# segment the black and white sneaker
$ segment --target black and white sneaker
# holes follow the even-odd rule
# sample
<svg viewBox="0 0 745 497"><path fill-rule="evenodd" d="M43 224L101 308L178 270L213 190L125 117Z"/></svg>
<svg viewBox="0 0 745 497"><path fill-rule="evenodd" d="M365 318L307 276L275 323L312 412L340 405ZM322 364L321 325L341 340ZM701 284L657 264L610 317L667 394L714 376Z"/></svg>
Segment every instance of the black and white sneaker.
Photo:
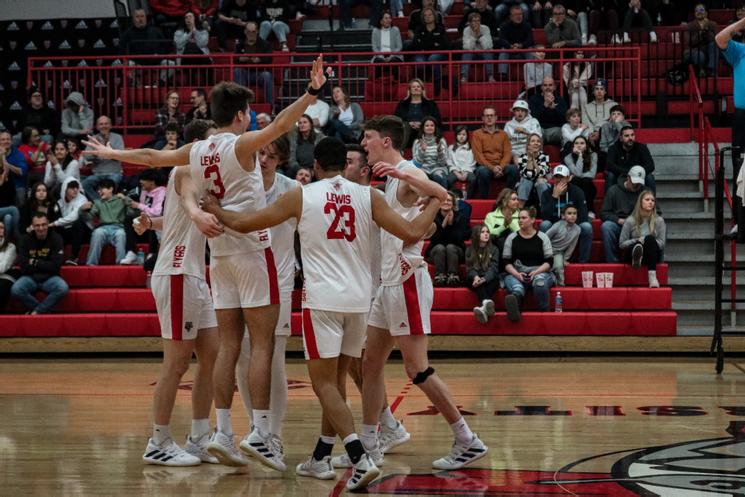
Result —
<svg viewBox="0 0 745 497"><path fill-rule="evenodd" d="M276 435L270 434L263 436L259 433L258 429L254 428L239 444L240 449L245 453L250 456L256 457L262 464L278 471L284 471L286 468L281 440Z"/></svg>
<svg viewBox="0 0 745 497"><path fill-rule="evenodd" d="M166 440L165 442L159 445L154 442L151 437L148 442L145 452L142 457L143 461L149 464L178 467L191 466L199 465L202 461L197 457L190 454L183 449L171 439Z"/></svg>
<svg viewBox="0 0 745 497"><path fill-rule="evenodd" d="M349 490L356 490L364 488L379 476L380 471L373 461L369 458L367 454L364 454L360 460L355 464L353 466L353 471L352 476L346 481L346 488Z"/></svg>
<svg viewBox="0 0 745 497"><path fill-rule="evenodd" d="M643 246L640 244L635 244L632 250L632 267L636 268L640 268L641 266L643 255Z"/></svg>
<svg viewBox="0 0 745 497"><path fill-rule="evenodd" d="M459 469L472 462L484 457L489 449L475 433L473 438L468 444L464 445L455 442L450 452L447 456L433 461L433 468L443 470L452 470Z"/></svg>

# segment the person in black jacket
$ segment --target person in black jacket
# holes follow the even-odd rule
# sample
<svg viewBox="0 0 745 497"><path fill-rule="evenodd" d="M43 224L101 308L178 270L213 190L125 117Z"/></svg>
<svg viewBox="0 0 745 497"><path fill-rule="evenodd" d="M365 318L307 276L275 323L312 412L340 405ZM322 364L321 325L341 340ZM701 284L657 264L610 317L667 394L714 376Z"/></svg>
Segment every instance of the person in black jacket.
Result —
<svg viewBox="0 0 745 497"><path fill-rule="evenodd" d="M520 5L514 3L509 10L509 19L500 25L499 30L499 37L496 44L497 48L510 49L525 49L534 47L533 29L529 22L524 19L524 12ZM532 52L499 52L499 60L520 59L532 59ZM503 76L507 75L509 71L509 65L505 63L499 65L499 74ZM513 69L513 74L519 74L522 64Z"/></svg>
<svg viewBox="0 0 745 497"><path fill-rule="evenodd" d="M436 10L430 7L422 9L422 18L424 22L424 26L417 31L414 36L412 50L416 52L433 52L414 55L414 61L419 63L426 62L432 63L445 60L446 56L443 52L450 49L450 42L444 25L436 23ZM432 66L435 96L439 95L442 84L442 69L440 64L421 64L416 67L417 73L421 74L425 73L428 67Z"/></svg>
<svg viewBox="0 0 745 497"><path fill-rule="evenodd" d="M463 260L465 249L465 241L470 235L470 219L459 210L456 195L450 190L447 198L441 205L440 210L434 221L436 229L430 240L425 256L435 265L435 277L434 282L435 286L460 286L459 265Z"/></svg>
<svg viewBox="0 0 745 497"><path fill-rule="evenodd" d="M397 104L394 114L408 124L406 147L410 147L417 135L422 123L424 117L430 116L436 119L438 126L441 126L441 115L438 107L435 101L431 100L426 97L424 82L420 78L415 78L409 81L408 94L406 98Z"/></svg>
<svg viewBox="0 0 745 497"><path fill-rule="evenodd" d="M69 289L67 283L59 276L63 258L63 241L60 235L53 231L49 231L49 221L44 213L36 213L32 219L33 233L22 236L19 243L18 256L22 275L13 285L11 289L12 296L20 300L26 308L29 314L41 314L51 312L56 304L67 295ZM36 299L35 294L39 289L47 293L47 298L40 302Z"/></svg>
<svg viewBox="0 0 745 497"><path fill-rule="evenodd" d="M605 168L605 191L607 192L611 187L617 183L619 178L627 174L633 166L642 166L645 171L645 186L656 193L656 184L654 176L655 164L648 147L644 144L639 143L635 141L635 133L633 127L629 126L623 126L620 131L620 139L608 149Z"/></svg>
<svg viewBox="0 0 745 497"><path fill-rule="evenodd" d="M639 195L645 183L645 170L640 166L633 166L626 176L622 177L623 181L612 186L605 195L601 215L602 222L601 230L606 262L611 263L619 263L619 258L618 254L620 233L627 217L632 213Z"/></svg>
<svg viewBox="0 0 745 497"><path fill-rule="evenodd" d="M490 243L490 230L484 223L473 227L471 237L471 246L466 249L466 285L475 292L481 305L473 308L474 315L480 323L486 324L491 316L495 315L495 306L492 298L499 287L500 282L499 275L499 250L494 244Z"/></svg>
<svg viewBox="0 0 745 497"><path fill-rule="evenodd" d="M35 87L30 88L29 102L29 106L25 108L19 119L17 129L22 130L27 127L32 127L38 129L41 135L41 140L51 144L54 138L59 133L59 127L60 119L56 112L45 104L42 91Z"/></svg>

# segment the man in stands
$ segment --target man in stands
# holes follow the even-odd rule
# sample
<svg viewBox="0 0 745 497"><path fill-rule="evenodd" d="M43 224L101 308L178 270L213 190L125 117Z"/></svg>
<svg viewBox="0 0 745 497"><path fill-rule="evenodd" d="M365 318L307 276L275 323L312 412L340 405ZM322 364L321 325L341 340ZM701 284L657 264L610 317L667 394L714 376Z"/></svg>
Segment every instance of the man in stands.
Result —
<svg viewBox="0 0 745 497"><path fill-rule="evenodd" d="M90 229L89 229L80 215L80 209L88 200L81 191L79 181L73 177L68 177L63 182L61 186L61 196L57 203L60 215L60 217L50 224L62 237L65 244L69 243L72 247L70 257L65 262L65 264L74 265L78 265L81 246L85 239L89 238Z"/></svg>
<svg viewBox="0 0 745 497"><path fill-rule="evenodd" d="M99 198L96 189L100 180L105 179L109 179L117 186L122 179L123 173L121 162L119 160L107 159L95 156L85 157L85 163L92 166L92 175L84 179L82 185L86 196L90 201ZM123 137L119 134L111 131L112 124L111 120L108 116L102 115L96 120L96 128L98 131L94 138L98 141L114 149L120 150L124 150L124 144Z"/></svg>
<svg viewBox="0 0 745 497"><path fill-rule="evenodd" d="M190 97L192 108L187 111L185 118L185 125L196 119L209 120L211 117L210 106L207 100L207 94L205 90L201 88L197 88L192 91Z"/></svg>
<svg viewBox="0 0 745 497"><path fill-rule="evenodd" d="M29 106L23 110L16 128L21 130L28 126L36 128L41 134L41 139L50 144L58 133L59 129L59 118L54 110L48 107L44 100L42 91L35 87L30 88Z"/></svg>
<svg viewBox="0 0 745 497"><path fill-rule="evenodd" d="M496 125L497 116L495 107L487 106L482 110L482 119L483 125L481 129L475 131L471 134L470 143L473 154L477 164L476 173L477 191L480 198L488 198L492 179L505 178L507 188L512 188L519 180L518 168L512 163L512 153L510 140L508 135Z"/></svg>
<svg viewBox="0 0 745 497"><path fill-rule="evenodd" d="M553 5L552 17L545 27L546 40L549 47L554 48L581 47L581 34L576 22L572 19L567 18L566 8L560 4Z"/></svg>
<svg viewBox="0 0 745 497"><path fill-rule="evenodd" d="M253 85L261 85L265 101L273 106L273 75L269 68L260 66L260 64L269 65L272 61L271 55L272 51L271 44L258 36L259 29L256 22L248 21L244 29L244 39L242 43L236 46L236 53L252 55L242 55L237 58L242 67L234 69L234 79L236 83L246 86ZM262 56L256 54L267 54Z"/></svg>
<svg viewBox="0 0 745 497"><path fill-rule="evenodd" d="M645 171L645 186L655 192L656 190L656 185L654 176L655 164L648 147L644 144L636 142L635 137L635 132L632 126L628 125L621 128L620 140L609 148L606 159L605 184L605 191L608 191L611 187L617 183L619 178L628 174L631 168L638 165L643 167Z"/></svg>
<svg viewBox="0 0 745 497"><path fill-rule="evenodd" d="M158 28L149 24L145 9L135 9L132 14L132 24L122 35L120 43L120 48L123 55L151 55L166 54L171 51L172 41L165 38L161 30ZM129 65L157 64L167 66L175 65L174 60L155 58L151 59L141 58L129 60ZM163 70L159 72L160 81L164 87L166 80L172 73L172 71Z"/></svg>
<svg viewBox="0 0 745 497"><path fill-rule="evenodd" d="M684 32L683 43L685 50L683 56L684 61L694 65L699 72L699 76L703 77L715 75L719 62L719 48L714 40L719 27L716 22L708 18L708 13L705 5L699 2L694 9L694 19L686 25L686 31Z"/></svg>
<svg viewBox="0 0 745 497"><path fill-rule="evenodd" d="M623 182L615 184L606 192L601 213L602 224L601 230L606 262L613 263L619 263L618 250L621 230L626 218L633 212L639 193L645 184L645 169L641 166L635 166L630 169Z"/></svg>
<svg viewBox="0 0 745 497"><path fill-rule="evenodd" d="M533 29L529 22L525 20L523 10L520 5L515 4L510 7L509 12L509 19L502 23L499 29L499 38L497 44L499 48L510 49L521 49L532 48L534 44L533 33ZM531 59L533 53L529 52L509 53L511 52L499 52L499 60L522 59ZM506 76L509 72L509 65L504 63L499 65L499 75ZM519 67L511 71L516 74L519 74Z"/></svg>
<svg viewBox="0 0 745 497"><path fill-rule="evenodd" d="M543 131L544 144L549 144L560 145L562 139L561 128L566 122L566 113L568 109L566 102L563 98L557 91L554 79L550 76L545 76L541 86L541 92L533 95L529 98L529 105L532 116L538 119Z"/></svg>
<svg viewBox="0 0 745 497"><path fill-rule="evenodd" d="M481 18L481 24L488 27L493 35L497 35L499 26L498 24L496 15L490 6L488 0L474 0L466 9L457 29L462 34L469 22L469 17L471 13L476 12L480 14Z"/></svg>
<svg viewBox="0 0 745 497"><path fill-rule="evenodd" d="M25 203L26 199L26 191L28 180L28 166L24 155L12 143L11 133L6 130L0 130L0 161L2 161L3 170L3 174L6 174L6 180L12 180L16 193L15 205L16 209L15 216L15 226L8 227L6 223L6 229L11 233L18 231L19 216L17 208Z"/></svg>
<svg viewBox="0 0 745 497"><path fill-rule="evenodd" d="M67 295L69 289L67 284L59 275L63 260L63 240L55 231L49 231L49 221L46 215L42 213L36 213L32 218L32 232L21 237L18 246L18 259L22 275L13 285L11 289L12 296L20 300L27 310L27 314L43 314L51 312L57 303ZM34 296L39 289L48 295L41 303Z"/></svg>

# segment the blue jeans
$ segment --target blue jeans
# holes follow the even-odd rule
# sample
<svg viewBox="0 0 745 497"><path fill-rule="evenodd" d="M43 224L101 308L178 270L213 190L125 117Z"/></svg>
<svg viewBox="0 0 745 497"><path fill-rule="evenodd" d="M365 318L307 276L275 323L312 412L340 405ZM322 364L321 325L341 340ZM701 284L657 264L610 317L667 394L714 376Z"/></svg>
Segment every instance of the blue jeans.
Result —
<svg viewBox="0 0 745 497"><path fill-rule="evenodd" d="M272 22L267 20L261 22L259 29L259 36L266 41L270 33L273 32L280 43L286 43L287 39L287 34L291 31L288 25L282 21L276 21Z"/></svg>
<svg viewBox="0 0 745 497"><path fill-rule="evenodd" d="M20 214L18 208L14 206L8 206L6 207L0 207L0 221L2 221L5 227L6 237L12 236L17 240L19 235L18 231L20 220Z"/></svg>
<svg viewBox="0 0 745 497"><path fill-rule="evenodd" d="M95 200L100 198L97 192L97 185L100 180L105 179L110 179L114 182L115 190L122 179L122 174L108 174L98 175L94 174L89 176L82 181L82 187L87 198L92 202Z"/></svg>
<svg viewBox="0 0 745 497"><path fill-rule="evenodd" d="M57 303L67 295L69 288L66 282L60 276L52 276L43 281L38 282L29 276L22 276L13 285L11 289L11 294L23 303L27 310L34 311L41 314L50 312ZM40 302L35 298L35 292L40 289L47 294L47 298Z"/></svg>
<svg viewBox="0 0 745 497"><path fill-rule="evenodd" d="M272 105L274 104L273 95L273 76L271 71L254 69L249 67L244 69L234 69L234 81L238 84L245 86L254 85L258 85L262 88L266 102Z"/></svg>
<svg viewBox="0 0 745 497"><path fill-rule="evenodd" d="M477 194L479 198L488 198L491 182L494 177L493 171L489 168L482 165L478 165L475 171L477 190ZM517 166L513 164L509 164L503 168L503 176L506 182L505 185L508 188L514 188L519 180L519 170Z"/></svg>
<svg viewBox="0 0 745 497"><path fill-rule="evenodd" d="M532 180L522 177L521 177L517 187L518 198L522 201L527 201L530 197L531 192L535 187L539 200L544 192L550 187L544 177L542 181Z"/></svg>
<svg viewBox="0 0 745 497"><path fill-rule="evenodd" d="M329 120L326 131L327 136L339 138L346 143L353 143L357 142L357 134L344 123L338 119L333 118Z"/></svg>
<svg viewBox="0 0 745 497"><path fill-rule="evenodd" d="M461 58L463 61L482 60L494 60L494 56L491 52L485 51L479 51L473 52L463 53ZM469 74L470 64L461 64L461 77L467 79ZM493 64L485 64L485 71L487 78L491 77L493 74Z"/></svg>
<svg viewBox="0 0 745 497"><path fill-rule="evenodd" d="M426 72L426 67L432 67L433 75L432 81L433 80L435 88L435 93L439 94L442 84L442 70L441 65L437 64L426 66L419 65L414 68L419 78ZM446 60L446 56L443 54L434 53L429 55L419 54L414 56L414 62L437 62ZM422 78L426 81L426 77Z"/></svg>
<svg viewBox="0 0 745 497"><path fill-rule="evenodd" d="M555 283L553 275L549 272L537 274L531 281L523 283L515 277L510 274L506 275L504 279L506 290L509 294L513 294L517 296L520 303L524 300L525 294L527 289L532 289L536 300L539 311L544 312L549 311L550 289Z"/></svg>
<svg viewBox="0 0 745 497"><path fill-rule="evenodd" d="M432 181L437 183L443 187L443 188L448 189L448 184L447 173L443 172L436 172L434 173L427 173L427 177Z"/></svg>
<svg viewBox="0 0 745 497"><path fill-rule="evenodd" d="M705 47L700 47L685 51L683 57L685 62L691 63L698 68L702 68L705 67L712 72L715 73L719 62L719 49L715 42L711 42Z"/></svg>
<svg viewBox="0 0 745 497"><path fill-rule="evenodd" d="M611 263L618 263L619 261L618 253L619 245L619 238L622 228L623 227L616 222L610 221L604 221L601 227L601 231L604 250L606 262Z"/></svg>
<svg viewBox="0 0 745 497"><path fill-rule="evenodd" d="M92 233L90 245L86 263L88 265L98 265L102 248L106 245L114 245L116 252L116 259L115 263L119 263L125 256L126 240L126 236L124 228L119 225L110 224L97 227Z"/></svg>
<svg viewBox="0 0 745 497"><path fill-rule="evenodd" d="M593 236L592 223L587 221L578 224L581 230L578 242L579 253L578 258L578 263L586 263L590 262ZM553 223L549 220L543 220L539 226L539 230L545 233L550 229Z"/></svg>

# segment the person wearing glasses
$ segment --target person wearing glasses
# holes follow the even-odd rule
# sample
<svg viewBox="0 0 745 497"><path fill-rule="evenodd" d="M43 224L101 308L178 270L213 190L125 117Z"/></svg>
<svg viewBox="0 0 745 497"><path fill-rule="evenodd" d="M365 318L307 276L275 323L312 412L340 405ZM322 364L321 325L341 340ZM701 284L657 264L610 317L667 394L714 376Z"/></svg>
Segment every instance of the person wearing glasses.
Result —
<svg viewBox="0 0 745 497"><path fill-rule="evenodd" d="M566 8L558 3L553 8L551 20L545 26L545 33L548 46L552 48L558 48L577 47L581 46L581 35L577 24L574 20L567 18Z"/></svg>
<svg viewBox="0 0 745 497"><path fill-rule="evenodd" d="M512 188L519 181L519 174L517 166L512 163L512 152L510 139L506 132L499 129L496 123L497 119L496 108L487 105L482 112L483 127L473 132L471 136L471 148L477 163L476 172L477 198L488 198L492 179L504 178L508 188Z"/></svg>

